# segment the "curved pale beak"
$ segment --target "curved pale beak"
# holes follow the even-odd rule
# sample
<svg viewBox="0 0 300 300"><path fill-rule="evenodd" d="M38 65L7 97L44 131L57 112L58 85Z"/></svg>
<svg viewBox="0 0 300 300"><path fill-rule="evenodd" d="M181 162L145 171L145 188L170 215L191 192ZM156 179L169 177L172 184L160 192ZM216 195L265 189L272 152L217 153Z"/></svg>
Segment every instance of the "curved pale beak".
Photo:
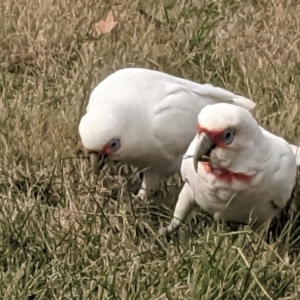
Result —
<svg viewBox="0 0 300 300"><path fill-rule="evenodd" d="M206 133L201 133L198 137L197 143L194 151L193 162L196 173L198 173L198 162L202 160L204 155L209 155L211 151L215 146L215 145L209 138Z"/></svg>
<svg viewBox="0 0 300 300"><path fill-rule="evenodd" d="M104 164L107 156L105 154L101 154L96 152L90 152L89 157L90 155L90 161L91 167L94 173L98 175Z"/></svg>

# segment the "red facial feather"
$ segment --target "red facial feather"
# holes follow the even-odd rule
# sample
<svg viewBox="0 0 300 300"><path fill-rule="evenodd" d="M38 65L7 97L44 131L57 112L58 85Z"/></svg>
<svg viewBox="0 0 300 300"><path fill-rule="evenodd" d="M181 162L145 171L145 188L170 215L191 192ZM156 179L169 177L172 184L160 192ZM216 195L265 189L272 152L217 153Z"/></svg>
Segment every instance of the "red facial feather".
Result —
<svg viewBox="0 0 300 300"><path fill-rule="evenodd" d="M111 155L113 152L109 149L108 145L106 145L102 148L101 153L102 153L106 155Z"/></svg>
<svg viewBox="0 0 300 300"><path fill-rule="evenodd" d="M235 173L231 171L224 169L219 169L215 170L211 168L211 166L209 162L201 162L206 172L209 173L213 174L220 180L230 183L234 180L246 183L250 181L251 180L251 176L241 173ZM198 134L205 133L206 133L209 138L212 142L216 144L216 147L226 147L226 145L222 140L222 138L223 130L209 130L203 127L202 128L200 124L197 124L197 130Z"/></svg>
<svg viewBox="0 0 300 300"><path fill-rule="evenodd" d="M222 137L224 130L217 129L211 130L207 129L203 127L202 128L200 124L197 124L197 130L198 134L205 133L214 144L218 147L226 147L226 144L222 141Z"/></svg>

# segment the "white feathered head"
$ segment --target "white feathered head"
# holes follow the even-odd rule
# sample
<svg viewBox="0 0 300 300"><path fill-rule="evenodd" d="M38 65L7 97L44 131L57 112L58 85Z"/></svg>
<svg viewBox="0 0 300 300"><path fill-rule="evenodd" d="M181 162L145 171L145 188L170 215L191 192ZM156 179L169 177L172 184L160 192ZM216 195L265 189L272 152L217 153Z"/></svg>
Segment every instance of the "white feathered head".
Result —
<svg viewBox="0 0 300 300"><path fill-rule="evenodd" d="M204 157L209 158L210 166L217 169L225 169L229 168L233 171L238 172L244 172L247 168L247 162L258 157L260 153L256 145L264 143L261 130L256 121L248 110L237 106L225 103L217 103L219 104L209 105L202 109L198 117L197 129L199 138L197 144L194 155L194 162L195 170L197 170L198 161L203 161Z"/></svg>

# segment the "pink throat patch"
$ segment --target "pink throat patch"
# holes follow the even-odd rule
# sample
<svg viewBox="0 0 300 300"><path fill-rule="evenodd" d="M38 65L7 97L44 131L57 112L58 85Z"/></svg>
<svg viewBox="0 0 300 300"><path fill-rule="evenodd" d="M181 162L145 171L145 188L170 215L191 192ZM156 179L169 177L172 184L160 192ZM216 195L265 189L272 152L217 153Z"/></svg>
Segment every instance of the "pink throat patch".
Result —
<svg viewBox="0 0 300 300"><path fill-rule="evenodd" d="M204 169L207 173L211 173L215 175L218 179L224 181L228 183L230 183L234 180L239 181L244 183L248 183L251 179L251 176L243 173L235 173L225 169L212 169L209 162L201 162L204 168Z"/></svg>

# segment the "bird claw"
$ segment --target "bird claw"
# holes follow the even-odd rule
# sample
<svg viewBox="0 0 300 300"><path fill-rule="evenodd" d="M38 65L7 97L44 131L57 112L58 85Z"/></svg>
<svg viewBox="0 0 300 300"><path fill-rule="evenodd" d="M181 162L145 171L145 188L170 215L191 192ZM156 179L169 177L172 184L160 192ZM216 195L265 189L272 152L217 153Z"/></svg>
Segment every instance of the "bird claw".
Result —
<svg viewBox="0 0 300 300"><path fill-rule="evenodd" d="M166 236L168 233L168 228L166 227L161 227L158 232L159 235L162 236Z"/></svg>
<svg viewBox="0 0 300 300"><path fill-rule="evenodd" d="M144 189L140 189L137 195L137 197L141 198L142 200L146 198L146 193Z"/></svg>
<svg viewBox="0 0 300 300"><path fill-rule="evenodd" d="M168 226L164 227L161 227L158 232L159 234L159 235L163 236L169 235L173 232L177 231L179 227L182 223L180 220L181 219L175 218L173 217L171 222Z"/></svg>
<svg viewBox="0 0 300 300"><path fill-rule="evenodd" d="M148 190L146 191L145 189L141 188L138 193L137 196L142 199L142 200L146 198L155 196L157 193L157 191L155 190Z"/></svg>

